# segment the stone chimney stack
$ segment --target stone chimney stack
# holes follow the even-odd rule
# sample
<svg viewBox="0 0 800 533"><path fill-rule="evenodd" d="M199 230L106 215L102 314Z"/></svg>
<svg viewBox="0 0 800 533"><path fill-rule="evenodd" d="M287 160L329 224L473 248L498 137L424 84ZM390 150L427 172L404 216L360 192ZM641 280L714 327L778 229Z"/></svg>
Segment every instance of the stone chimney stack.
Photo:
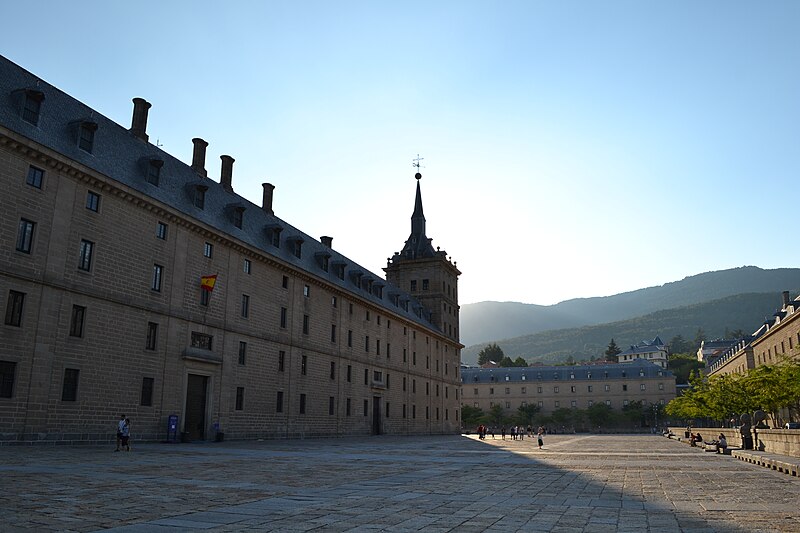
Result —
<svg viewBox="0 0 800 533"><path fill-rule="evenodd" d="M273 201L273 193L275 186L269 183L262 183L263 191L262 209L271 215L275 215L272 207Z"/></svg>
<svg viewBox="0 0 800 533"><path fill-rule="evenodd" d="M782 295L783 305L784 308L788 306L791 302L790 297L790 292L788 291L783 291Z"/></svg>
<svg viewBox="0 0 800 533"><path fill-rule="evenodd" d="M328 236L322 236L320 239L322 244L328 248L332 248L332 237Z"/></svg>
<svg viewBox="0 0 800 533"><path fill-rule="evenodd" d="M147 142L150 138L146 133L148 111L151 106L152 105L142 98L137 97L132 99L134 106L130 131L139 138Z"/></svg>
<svg viewBox="0 0 800 533"><path fill-rule="evenodd" d="M208 143L200 138L193 138L192 141L194 145L191 168L200 175L207 177L207 172L205 168L205 160L206 150Z"/></svg>
<svg viewBox="0 0 800 533"><path fill-rule="evenodd" d="M229 192L233 192L232 185L232 172L233 164L235 160L231 156L227 155L220 155L221 163L221 175L220 182L224 189Z"/></svg>

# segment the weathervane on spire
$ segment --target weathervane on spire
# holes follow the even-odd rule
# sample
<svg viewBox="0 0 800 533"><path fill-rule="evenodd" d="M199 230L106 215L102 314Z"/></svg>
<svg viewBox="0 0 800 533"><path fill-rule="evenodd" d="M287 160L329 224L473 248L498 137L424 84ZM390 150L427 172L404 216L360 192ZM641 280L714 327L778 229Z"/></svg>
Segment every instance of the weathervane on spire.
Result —
<svg viewBox="0 0 800 533"><path fill-rule="evenodd" d="M418 180L420 180L422 176L420 172L418 171L422 168L421 165L421 161L425 158L421 158L418 153L416 159L413 160L412 166L413 166L418 169L414 177Z"/></svg>

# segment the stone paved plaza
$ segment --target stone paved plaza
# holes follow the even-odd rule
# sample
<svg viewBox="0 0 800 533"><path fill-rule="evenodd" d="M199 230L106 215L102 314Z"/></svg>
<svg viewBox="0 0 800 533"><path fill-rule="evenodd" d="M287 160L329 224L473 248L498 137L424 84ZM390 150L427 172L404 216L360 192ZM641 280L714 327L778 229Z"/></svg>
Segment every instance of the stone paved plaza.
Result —
<svg viewBox="0 0 800 533"><path fill-rule="evenodd" d="M539 451L535 439L478 441L474 436L424 437L382 437L285 441L134 445L134 451L115 453L112 445L105 447L0 447L0 531L93 531L110 528L115 532L243 531L479 531L584 532L604 531L697 532L800 531L800 479L727 457L712 454L657 436L552 435L545 438L545 448Z"/></svg>

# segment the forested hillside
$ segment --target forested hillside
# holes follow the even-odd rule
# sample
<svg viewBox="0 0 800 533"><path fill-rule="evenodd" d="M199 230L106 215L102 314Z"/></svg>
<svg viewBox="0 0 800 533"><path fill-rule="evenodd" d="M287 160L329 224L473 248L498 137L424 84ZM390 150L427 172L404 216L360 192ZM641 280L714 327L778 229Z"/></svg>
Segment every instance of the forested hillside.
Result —
<svg viewBox="0 0 800 533"><path fill-rule="evenodd" d="M741 294L699 304L660 311L631 319L596 325L544 331L536 334L495 341L511 359L521 356L530 363L538 361L549 363L564 362L571 358L577 361L603 357L603 353L612 337L623 350L642 340L651 340L657 335L666 342L678 335L691 340L701 328L708 339L721 338L728 332L741 330L745 333L753 332L781 306L781 292ZM485 343L481 343L464 349L462 353L462 361L471 364L477 363L477 354Z"/></svg>

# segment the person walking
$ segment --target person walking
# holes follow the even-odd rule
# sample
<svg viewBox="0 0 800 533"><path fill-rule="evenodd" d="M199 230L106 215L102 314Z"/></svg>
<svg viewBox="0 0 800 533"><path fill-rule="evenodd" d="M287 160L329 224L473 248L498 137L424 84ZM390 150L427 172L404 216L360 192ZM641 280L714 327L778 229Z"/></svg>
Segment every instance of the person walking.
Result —
<svg viewBox="0 0 800 533"><path fill-rule="evenodd" d="M122 430L121 443L121 447L125 449L125 451L130 451L130 419L125 417L124 424Z"/></svg>
<svg viewBox="0 0 800 533"><path fill-rule="evenodd" d="M538 445L539 449L542 449L543 445L543 435L544 431L542 427L540 427L537 434Z"/></svg>
<svg viewBox="0 0 800 533"><path fill-rule="evenodd" d="M116 433L116 447L115 452L119 452L122 441L123 431L125 424L126 417L125 414L121 414L118 423Z"/></svg>

